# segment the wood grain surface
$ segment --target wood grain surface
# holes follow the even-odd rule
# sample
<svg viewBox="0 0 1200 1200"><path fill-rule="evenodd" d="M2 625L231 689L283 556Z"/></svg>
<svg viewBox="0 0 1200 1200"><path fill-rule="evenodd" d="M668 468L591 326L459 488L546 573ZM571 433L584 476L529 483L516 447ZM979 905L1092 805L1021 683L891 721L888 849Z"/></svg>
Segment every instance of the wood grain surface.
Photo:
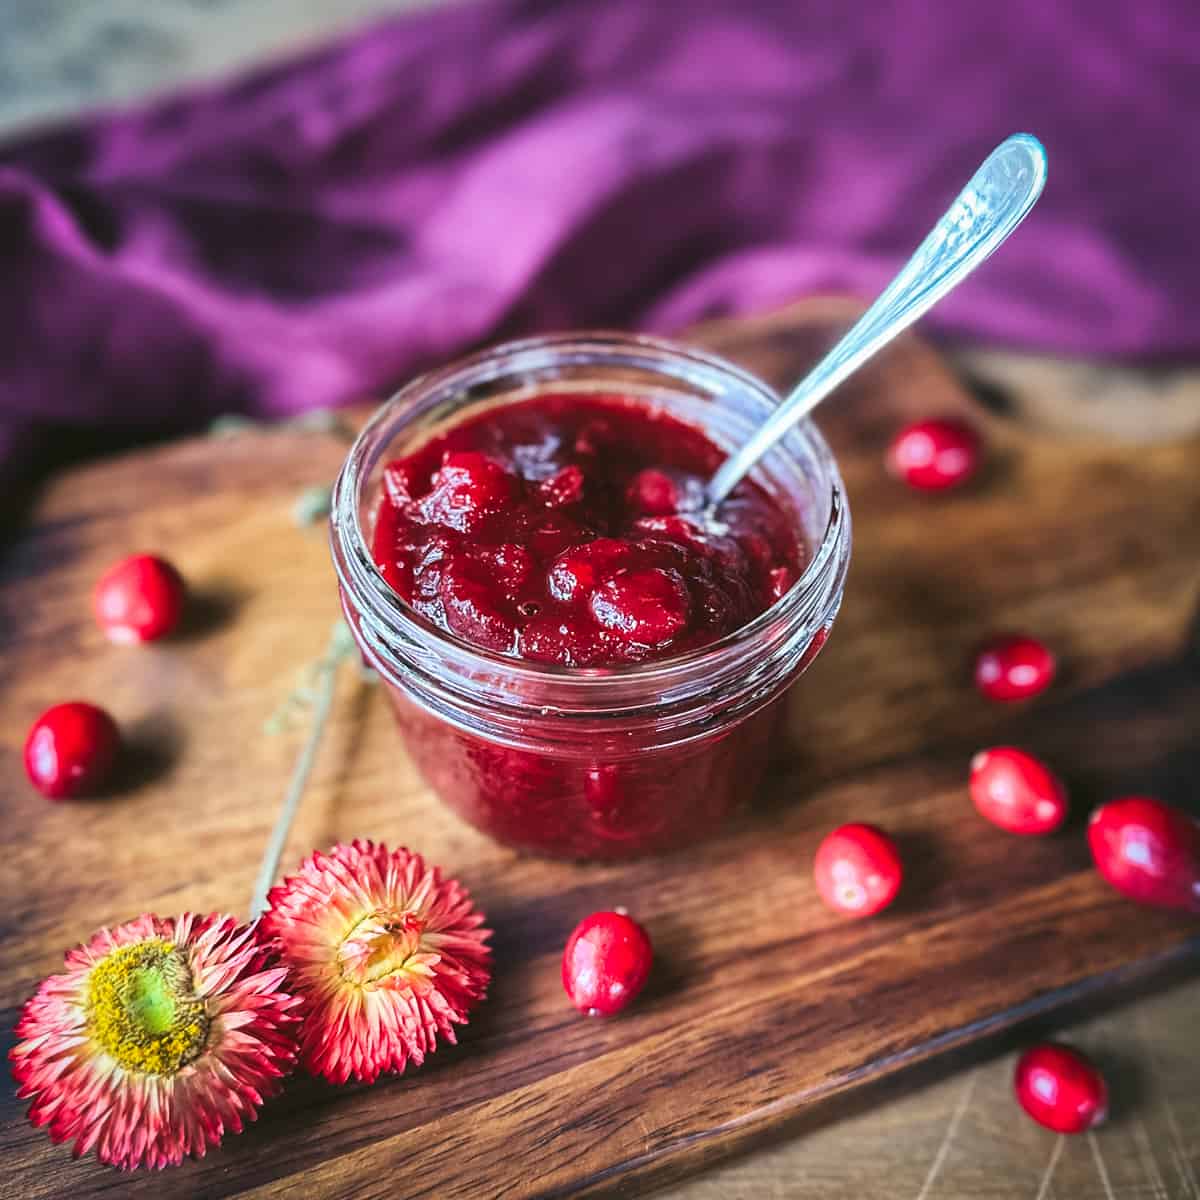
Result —
<svg viewBox="0 0 1200 1200"><path fill-rule="evenodd" d="M859 1089L846 1112L816 1128L801 1115L748 1152L654 1193L669 1200L1118 1200L1196 1200L1200 1195L1200 1100L1196 1014L1200 988L1194 980L1146 995L1061 1030L1049 1024L1002 1040L1025 1044L1037 1032L1064 1036L1091 1055L1105 1073L1113 1098L1105 1125L1085 1137L1063 1137L1036 1125L1019 1110L1011 1095L1016 1048L1000 1054L952 1056L896 1078L892 1086ZM914 1076L933 1074L938 1078L913 1087Z"/></svg>
<svg viewBox="0 0 1200 1200"><path fill-rule="evenodd" d="M413 775L399 749L382 696L344 670L335 717L285 859L357 834L412 845L465 879L497 930L493 993L457 1048L440 1051L422 1071L368 1088L334 1089L299 1078L250 1130L204 1160L165 1174L124 1176L70 1156L27 1125L9 1087L0 1114L6 1183L23 1196L551 1196L660 1183L798 1118L818 1122L836 1097L1014 1025L1191 963L1200 944L1195 920L1129 906L1091 871L1080 827L1092 802L1134 788L1192 805L1200 759L1200 677L1194 643L1200 580L1200 475L1194 439L1132 449L1116 442L1049 438L973 403L932 351L910 338L845 390L821 421L842 462L855 522L855 554L844 609L829 645L795 690L769 786L725 837L688 853L634 864L582 867L516 857L445 814ZM26 531L3 557L4 862L0 997L6 1030L35 982L92 928L148 910L243 909L301 732L272 739L261 730L304 664L321 653L337 609L323 533L293 525L296 492L331 479L345 450L333 436L277 430L174 445L66 472L45 489ZM99 800L50 806L32 793L20 774L20 742L29 720L48 703L75 696L104 701L135 743L124 779ZM566 932L587 911L623 903L650 927L660 958L651 991L625 1018L602 1024L576 1017L560 992L557 961ZM89 586L110 559L131 549L169 551L199 594L191 630L168 645L134 650L110 648L89 619ZM1071 784L1076 819L1060 837L1013 839L978 820L964 794L965 763L981 744L1014 741L1047 756ZM878 920L847 924L822 909L809 878L810 857L822 832L846 819L875 821L896 833L911 869L900 902ZM906 492L882 473L882 446L905 416L971 409L992 447L988 470L963 494L933 500ZM1035 631L1059 651L1064 668L1053 690L1029 708L996 709L969 686L970 651L981 636L1004 627ZM702 329L697 338L782 382L818 352L845 314L819 306L771 319Z"/></svg>

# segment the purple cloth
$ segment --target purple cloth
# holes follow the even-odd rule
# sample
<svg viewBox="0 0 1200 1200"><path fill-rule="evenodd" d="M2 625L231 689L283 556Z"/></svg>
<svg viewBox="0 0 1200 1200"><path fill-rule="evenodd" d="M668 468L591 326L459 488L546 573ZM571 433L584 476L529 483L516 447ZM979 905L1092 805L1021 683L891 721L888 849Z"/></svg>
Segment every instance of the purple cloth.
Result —
<svg viewBox="0 0 1200 1200"><path fill-rule="evenodd" d="M391 21L298 61L128 113L101 115L0 150L0 298L0 449L45 423L102 424L141 433L191 428L230 410L272 417L364 396L483 340L542 329L597 324L671 331L699 317L773 307L819 289L873 293L908 254L989 148L1015 129L1036 132L1049 148L1050 185L1024 229L929 321L940 332L1086 355L1180 356L1200 352L1200 248L1196 216L1200 47L1194 0L1024 0L943 6L934 34L927 5L910 0L868 6L798 0L602 0L561 4L497 2L438 10Z"/></svg>

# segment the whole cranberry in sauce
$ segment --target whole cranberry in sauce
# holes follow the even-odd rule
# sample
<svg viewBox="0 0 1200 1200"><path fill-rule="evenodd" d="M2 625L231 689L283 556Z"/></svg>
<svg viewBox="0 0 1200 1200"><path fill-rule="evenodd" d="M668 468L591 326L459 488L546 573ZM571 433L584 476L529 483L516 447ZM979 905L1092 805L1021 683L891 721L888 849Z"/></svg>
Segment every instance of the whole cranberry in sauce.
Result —
<svg viewBox="0 0 1200 1200"><path fill-rule="evenodd" d="M616 396L546 395L481 413L386 466L373 543L375 559L386 579L414 609L449 632L488 650L531 661L585 667L658 660L706 645L748 623L786 593L802 573L805 556L799 537L800 519L752 481L739 485L715 515L703 507L704 484L724 455L703 431L645 403Z"/></svg>

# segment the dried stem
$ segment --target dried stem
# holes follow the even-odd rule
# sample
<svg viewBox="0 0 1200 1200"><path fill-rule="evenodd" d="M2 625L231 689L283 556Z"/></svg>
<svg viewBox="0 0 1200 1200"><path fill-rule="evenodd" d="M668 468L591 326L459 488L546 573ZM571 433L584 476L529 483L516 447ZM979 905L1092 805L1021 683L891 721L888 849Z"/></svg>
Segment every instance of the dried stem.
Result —
<svg viewBox="0 0 1200 1200"><path fill-rule="evenodd" d="M338 665L354 651L353 639L345 622L339 621L334 628L326 654L316 665L313 686L305 698L311 700L313 711L311 727L295 767L278 817L264 852L251 901L251 920L257 919L266 910L268 893L276 877L284 848L309 779L332 708Z"/></svg>

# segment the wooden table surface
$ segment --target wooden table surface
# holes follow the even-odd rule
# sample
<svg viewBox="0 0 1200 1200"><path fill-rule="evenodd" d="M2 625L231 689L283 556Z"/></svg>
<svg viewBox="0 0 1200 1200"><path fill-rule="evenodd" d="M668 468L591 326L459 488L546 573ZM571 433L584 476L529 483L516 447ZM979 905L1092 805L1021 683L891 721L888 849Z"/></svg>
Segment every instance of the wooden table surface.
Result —
<svg viewBox="0 0 1200 1200"><path fill-rule="evenodd" d="M1010 1038L982 1054L939 1065L920 1082L909 1077L899 1088L874 1092L836 1121L818 1128L794 1127L697 1177L654 1193L678 1200L1200 1200L1200 978L1153 987L1109 1011L1043 1030L1085 1049L1104 1069L1115 1094L1108 1122L1095 1133L1070 1139L1036 1127L1014 1109L1011 1080L1016 1057L1030 1035ZM1131 441L1167 440L1192 435L1200 428L1200 370L1188 367L1150 371L999 351L961 348L950 355L957 368L990 403L1016 412L1023 422L1068 437L1101 434Z"/></svg>
<svg viewBox="0 0 1200 1200"><path fill-rule="evenodd" d="M929 1084L871 1104L822 1129L798 1131L660 1194L678 1200L1101 1200L1196 1200L1200 1195L1200 1055L1197 1028L1200 984L1194 982L1171 987L1060 1031L1103 1065L1115 1097L1109 1121L1093 1134L1066 1138L1036 1126L1016 1110L1010 1086L1015 1052L993 1054L980 1061L960 1063Z"/></svg>
<svg viewBox="0 0 1200 1200"><path fill-rule="evenodd" d="M1077 983L1112 1002L1106 972L1196 944L1192 924L1133 907L1103 887L1073 836L1016 843L961 816L961 769L980 737L1032 739L1081 786L1077 809L1109 786L1143 786L1186 801L1197 761L1195 671L1175 659L1195 616L1199 502L1190 440L1158 446L1131 460L1128 448L1090 438L1074 449L1020 433L1014 421L987 420L998 477L941 507L927 555L912 540L914 505L879 468L886 432L905 414L967 401L930 352L907 341L849 387L825 419L857 505L857 572L835 637L797 694L798 769L803 803L772 810L770 839L754 819L694 854L595 871L514 858L453 821L404 773L382 705L339 707L291 843L302 849L366 831L385 837L420 828L419 848L463 873L509 943L495 1001L457 1070L422 1071L394 1086L336 1095L301 1084L250 1133L168 1177L120 1179L89 1164L71 1164L2 1102L0 1136L28 1196L131 1195L368 1196L380 1168L459 1155L446 1196L490 1196L501 1177L514 1195L554 1195L567 1188L619 1194L706 1167L769 1129L777 1143L692 1184L676 1195L898 1195L1033 1196L1090 1169L1100 1195L1169 1196L1173 1170L1184 1188L1197 1168L1193 988L1174 1005L1175 1026L1142 1006L1086 1035L1118 1092L1111 1126L1061 1149L1019 1113L1007 1091L1008 1062L935 1064L957 1071L942 1088L901 1098L866 1082L900 1065L1002 1028L1062 1003ZM324 538L288 527L296 487L333 472L345 449L336 439L283 430L219 442L202 439L68 472L50 484L4 564L6 730L67 689L105 698L165 755L163 770L92 806L44 806L17 780L0 805L25 830L0 872L8 919L0 953L2 1004L16 1005L68 941L140 908L227 907L249 887L287 747L264 745L257 726L287 686L293 654L322 640L332 605ZM678 986L605 1029L565 1017L553 967L574 906L595 907L615 891L662 935L662 953L695 984L719 968L725 989ZM195 582L241 597L237 616L157 653L107 649L78 600L99 568L128 546L163 542ZM920 901L878 921L851 926L824 913L794 860L852 804L855 818L879 821L907 838ZM1058 701L1008 718L985 707L949 667L982 629L1031 620L1071 653ZM810 302L789 313L697 331L697 338L783 379L847 320L846 307ZM921 637L926 604L968 588L968 607L943 612L929 663L889 644L895 622ZM1039 557L1040 590L1014 588L1010 575L1031 520L1057 550ZM836 1090L856 1091L847 1125L814 1133ZM1123 474L1143 504L1126 512L1092 482ZM918 610L883 611L915 571L924 583ZM514 1173L502 1150L536 1136L537 1162ZM1116 548L1142 565L1137 588ZM979 555L979 530L990 530L993 552ZM201 859L177 856L186 844L206 847Z"/></svg>
<svg viewBox="0 0 1200 1200"><path fill-rule="evenodd" d="M1017 1200L1200 1200L1200 980L1162 989L1069 1028L1068 1035L1100 1060L1114 1085L1113 1115L1099 1134L1063 1140L1019 1118L1009 1097L1013 1053L990 1050L982 1061L946 1063L924 1087L907 1082L902 1092L872 1092L861 1108L818 1130L789 1127L785 1136L662 1193L680 1200L841 1200L904 1200ZM350 0L335 6L312 0L283 0L268 11L255 0L232 0L204 7L187 0L161 0L151 9L135 0L95 0L89 5L51 4L4 6L0 23L0 135L29 122L101 102L132 98L188 78L202 77L303 42L365 15L408 6L411 0ZM972 374L1001 385L993 394L1045 426L1065 431L1099 428L1135 437L1176 435L1200 426L1200 383L1191 371L1149 374L976 352L962 357ZM23 1181L0 1175L0 1196L22 1195Z"/></svg>
<svg viewBox="0 0 1200 1200"><path fill-rule="evenodd" d="M910 1076L897 1088L876 1090L835 1122L811 1129L799 1123L732 1160L716 1164L702 1175L654 1193L675 1200L1026 1200L1200 1200L1200 978L1155 986L1115 1008L1063 1025L1046 1024L1044 1033L1075 1043L1102 1064L1115 1096L1108 1121L1095 1133L1068 1139L1023 1120L1013 1105L1011 1080L1016 1057L1030 1034L1008 1039L982 1053L939 1065L919 1082ZM1143 370L993 350L960 348L949 357L987 402L1015 414L1023 423L1067 437L1100 435L1149 442L1192 436L1200 427L1200 369Z"/></svg>

